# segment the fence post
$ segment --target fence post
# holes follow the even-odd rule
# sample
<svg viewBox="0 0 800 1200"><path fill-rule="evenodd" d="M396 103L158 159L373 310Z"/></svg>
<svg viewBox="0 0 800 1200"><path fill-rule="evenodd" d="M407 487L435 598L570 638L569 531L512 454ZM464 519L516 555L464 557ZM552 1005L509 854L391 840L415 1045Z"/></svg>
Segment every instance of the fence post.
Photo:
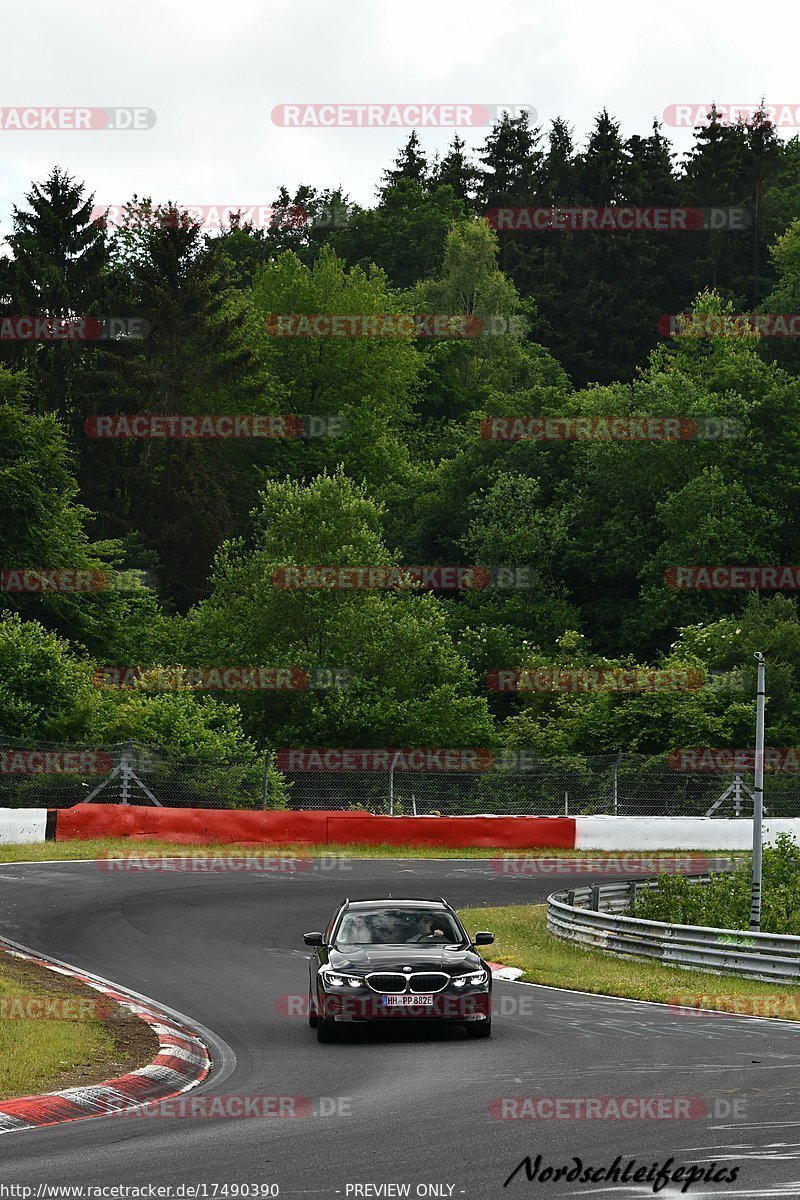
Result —
<svg viewBox="0 0 800 1200"><path fill-rule="evenodd" d="M590 906L593 911L599 911L600 893L600 884L593 884L591 887L591 891Z"/></svg>
<svg viewBox="0 0 800 1200"><path fill-rule="evenodd" d="M565 791L564 796L564 815L567 816L569 815L568 808L568 793L569 792Z"/></svg>
<svg viewBox="0 0 800 1200"><path fill-rule="evenodd" d="M268 796L269 782L268 778L271 750L267 749L265 753L264 768L262 795L262 807L265 811L268 806Z"/></svg>
<svg viewBox="0 0 800 1200"><path fill-rule="evenodd" d="M613 815L618 816L618 770L622 755L621 749L616 759L613 769L612 779L613 781Z"/></svg>
<svg viewBox="0 0 800 1200"><path fill-rule="evenodd" d="M130 772L131 768L130 759L132 754L133 744L131 739L128 739L123 753L121 765L122 769L121 801L122 805L129 805L129 794Z"/></svg>

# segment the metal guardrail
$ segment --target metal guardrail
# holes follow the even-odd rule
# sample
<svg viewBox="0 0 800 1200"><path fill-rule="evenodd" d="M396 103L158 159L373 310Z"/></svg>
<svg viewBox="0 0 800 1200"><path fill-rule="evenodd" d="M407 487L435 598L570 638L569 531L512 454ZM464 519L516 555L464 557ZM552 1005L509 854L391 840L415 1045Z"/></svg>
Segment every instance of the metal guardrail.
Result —
<svg viewBox="0 0 800 1200"><path fill-rule="evenodd" d="M639 889L657 887L659 879L645 881L599 884L553 893L548 897L547 930L558 938L627 958L649 958L666 965L715 973L728 973L766 982L800 984L800 937L707 927L672 924L624 916ZM709 883L710 875L691 877L700 884Z"/></svg>

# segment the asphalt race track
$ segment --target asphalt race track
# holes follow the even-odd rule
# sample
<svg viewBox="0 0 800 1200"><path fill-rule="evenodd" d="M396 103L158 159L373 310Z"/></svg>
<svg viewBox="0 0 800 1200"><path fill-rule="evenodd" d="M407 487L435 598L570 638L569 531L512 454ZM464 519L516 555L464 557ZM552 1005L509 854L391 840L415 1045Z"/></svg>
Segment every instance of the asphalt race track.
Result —
<svg viewBox="0 0 800 1200"><path fill-rule="evenodd" d="M99 871L94 863L0 865L0 934L152 997L212 1031L215 1067L204 1087L188 1095L310 1097L315 1111L302 1118L199 1119L169 1117L103 1118L0 1136L0 1184L279 1184L281 1197L431 1196L652 1197L654 1184L527 1180L523 1167L505 1189L503 1183L526 1156L542 1156L540 1167L609 1167L618 1154L650 1169L655 1162L741 1169L735 1183L694 1183L690 1196L788 1197L800 1195L800 1026L744 1018L672 1016L667 1008L496 981L494 1033L490 1041L468 1041L461 1030L360 1030L334 1045L319 1045L303 1016L288 1017L285 996L306 995L305 930L323 928L335 903L346 895L443 895L457 906L531 902L577 879L500 876L488 861L326 860L326 867L293 874ZM500 1097L693 1097L688 1118L500 1120L489 1107ZM657 1191L662 1198L682 1195L679 1181ZM363 1188L370 1184L410 1185L407 1191ZM725 991L724 981L709 976L709 991Z"/></svg>

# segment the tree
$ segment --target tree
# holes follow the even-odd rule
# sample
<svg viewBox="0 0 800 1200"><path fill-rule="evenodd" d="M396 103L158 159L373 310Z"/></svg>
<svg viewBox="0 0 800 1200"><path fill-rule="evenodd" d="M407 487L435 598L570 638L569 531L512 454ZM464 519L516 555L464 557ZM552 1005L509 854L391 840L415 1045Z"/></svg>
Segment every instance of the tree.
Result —
<svg viewBox="0 0 800 1200"><path fill-rule="evenodd" d="M434 185L439 186L449 186L457 198L467 207L472 207L475 202L475 189L478 178L477 168L465 152L466 143L456 133L447 153L438 164L434 173Z"/></svg>
<svg viewBox="0 0 800 1200"><path fill-rule="evenodd" d="M153 210L152 219L122 225L111 246L113 287L146 322L150 333L139 342L126 341L112 347L103 356L90 395L92 413L221 414L281 412L281 390L270 375L253 312L237 286L233 265L216 243L205 243L199 225L171 204ZM81 475L85 498L98 515L104 534L119 538L137 529L145 545L158 555L163 589L180 607L202 595L213 554L222 539L236 531L256 496L255 465L267 461L271 448L255 440L183 439L96 439L81 432Z"/></svg>
<svg viewBox="0 0 800 1200"><path fill-rule="evenodd" d="M525 338L532 306L522 301L514 285L497 267L498 238L486 222L473 220L458 221L447 234L442 270L439 278L421 284L415 291L415 307L421 311L465 316L473 322L469 337L435 343L423 350L427 376L426 397L421 410L423 418L459 417L483 407L489 390L509 390L527 385L531 382L533 353L529 353Z"/></svg>
<svg viewBox="0 0 800 1200"><path fill-rule="evenodd" d="M440 185L429 189L413 179L401 178L383 191L377 208L354 210L346 226L337 230L331 241L337 252L347 263L367 271L373 264L382 269L393 287L410 288L420 280L434 275L440 269L447 232L452 224L466 216L466 206L450 185Z"/></svg>
<svg viewBox="0 0 800 1200"><path fill-rule="evenodd" d="M424 190L429 182L429 170L427 158L421 148L418 136L414 129L395 163L395 168L384 171L383 176L384 181L381 194L384 199L387 191L397 185L401 180L413 182Z"/></svg>
<svg viewBox="0 0 800 1200"><path fill-rule="evenodd" d="M312 438L304 445L296 442L279 446L264 477L311 476L346 459L352 475L378 486L406 469L402 432L408 422L421 364L410 336L365 336L361 325L355 327L355 336L270 336L265 328L272 314L338 314L362 316L409 312L388 286L382 271L349 270L331 249L325 246L313 266L305 266L289 252L259 271L253 287L253 307L262 325L261 340L270 361L270 369L287 394L292 412L322 416L334 415L343 417L342 436Z"/></svg>
<svg viewBox="0 0 800 1200"><path fill-rule="evenodd" d="M114 541L91 542L87 531L92 515L77 499L79 491L63 427L54 415L33 415L25 404L28 386L25 377L0 368L0 507L5 515L0 533L0 561L5 571L55 571L69 581L72 572L82 572L94 590L63 591L53 590L23 591L14 582L0 592L0 610L13 611L74 640L80 647L99 656L136 658L155 649L163 632L163 620L155 597L140 572L133 571L124 546Z"/></svg>
<svg viewBox="0 0 800 1200"><path fill-rule="evenodd" d="M216 562L212 595L190 614L185 623L186 650L200 660L312 668L345 668L349 675L347 689L248 696L249 725L259 736L286 745L488 745L493 735L486 702L473 694L475 681L449 635L445 610L435 597L408 589L397 593L365 590L306 590L275 586L275 571L292 566L387 566L393 561L382 540L380 506L341 472L318 477L305 486L294 482L268 484L253 515L251 539L223 545Z"/></svg>
<svg viewBox="0 0 800 1200"><path fill-rule="evenodd" d="M105 236L101 225L91 219L94 195L86 196L84 187L58 167L40 184L34 183L25 198L30 209L12 208L12 233L6 238L11 254L10 260L0 260L0 297L5 297L4 306L11 315L48 317L54 320L104 315L104 289L102 276L106 260ZM86 360L94 349L84 341L70 339L16 344L0 341L0 349L7 364L26 368L32 381L32 398L39 411L47 411L59 414L77 435L83 422L82 385L90 368Z"/></svg>

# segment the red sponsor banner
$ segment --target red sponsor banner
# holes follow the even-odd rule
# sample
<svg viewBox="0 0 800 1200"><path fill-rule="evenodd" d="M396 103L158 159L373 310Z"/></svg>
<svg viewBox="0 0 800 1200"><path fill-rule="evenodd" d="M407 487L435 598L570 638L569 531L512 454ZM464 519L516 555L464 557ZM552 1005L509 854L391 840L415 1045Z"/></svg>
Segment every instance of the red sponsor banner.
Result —
<svg viewBox="0 0 800 1200"><path fill-rule="evenodd" d="M5 748L0 750L0 775L68 774L73 775L106 774L112 770L116 761L108 752L88 750L51 750L39 749L29 750Z"/></svg>
<svg viewBox="0 0 800 1200"><path fill-rule="evenodd" d="M706 684L706 677L702 671L692 668L684 670L630 669L615 668L592 669L539 668L529 670L499 669L488 672L486 683L489 690L500 693L524 692L545 693L608 691L629 692L684 692L698 690Z"/></svg>
<svg viewBox="0 0 800 1200"><path fill-rule="evenodd" d="M580 1097L536 1096L496 1097L490 1102L489 1111L494 1120L674 1120L701 1119L710 1115L709 1107L703 1097L685 1096L587 1096Z"/></svg>
<svg viewBox="0 0 800 1200"><path fill-rule="evenodd" d="M0 568L0 591L8 593L41 593L46 592L79 593L94 592L108 589L110 585L109 576L106 572L98 570L83 570L75 568L58 569L42 568Z"/></svg>
<svg viewBox="0 0 800 1200"><path fill-rule="evenodd" d="M550 232L554 231L629 232L670 232L702 229L705 221L703 212L696 208L651 206L647 207L617 206L598 207L571 205L572 206L504 207L490 208L484 216L492 228L502 231Z"/></svg>
<svg viewBox="0 0 800 1200"><path fill-rule="evenodd" d="M277 568L272 577L273 586L288 590L388 590L414 587L418 589L439 590L484 589L492 583L492 572L486 568L471 566L316 566L301 565Z"/></svg>
<svg viewBox="0 0 800 1200"><path fill-rule="evenodd" d="M745 1016L794 1020L800 1020L800 993L787 993L742 995L713 993L678 994L668 997L668 1010L673 1015L689 1017L716 1017ZM743 934L738 944L754 944L754 939L749 939Z"/></svg>
<svg viewBox="0 0 800 1200"><path fill-rule="evenodd" d="M739 103L709 103L685 102L675 103L666 107L663 113L663 123L668 126L688 129L710 125L712 111L716 112L717 122L724 126L732 126L741 122L745 124L751 123L760 113L769 124L783 128L800 128L800 104L796 102L769 102L760 101Z"/></svg>
<svg viewBox="0 0 800 1200"><path fill-rule="evenodd" d="M156 113L151 109L146 107L19 106L0 108L0 131L73 131L120 130L143 130L152 128L156 122Z"/></svg>
<svg viewBox="0 0 800 1200"><path fill-rule="evenodd" d="M88 997L70 997L19 995L12 996L0 996L0 1020L58 1020L81 1021L113 1019L115 1015L120 1015L119 1009L111 1000Z"/></svg>
<svg viewBox="0 0 800 1200"><path fill-rule="evenodd" d="M800 313L766 314L749 313L735 314L704 314L680 313L660 315L657 324L659 333L663 336L677 334L702 337L730 336L735 337L750 336L756 332L763 337L800 337Z"/></svg>
<svg viewBox="0 0 800 1200"><path fill-rule="evenodd" d="M669 766L676 771L692 772L699 771L714 771L753 772L756 764L756 755L754 749L736 748L685 748L671 751L668 757ZM768 771L800 772L800 747L780 748L765 747L763 754L763 770Z"/></svg>
<svg viewBox="0 0 800 1200"><path fill-rule="evenodd" d="M535 857L501 858L491 860L492 869L499 874L512 877L592 874L607 876L650 875L660 873L682 875L692 871L703 874L729 866L729 860L687 856L670 857L609 855L608 857L540 858Z"/></svg>
<svg viewBox="0 0 800 1200"><path fill-rule="evenodd" d="M364 748L349 749L335 748L309 748L305 749L280 749L275 756L276 767L282 771L299 772L360 772L396 770L401 771L425 771L466 772L491 770L494 764L494 756L490 750L475 748L420 748L410 749Z"/></svg>
<svg viewBox="0 0 800 1200"><path fill-rule="evenodd" d="M664 572L664 583L677 590L797 590L800 586L800 566L781 565L777 566L700 565L696 566L672 566Z"/></svg>
<svg viewBox="0 0 800 1200"><path fill-rule="evenodd" d="M267 315L265 327L270 336L281 337L314 338L436 338L453 339L475 337L484 332L484 321L477 316L464 314L399 314L395 313L373 314L306 313L294 314L274 314Z"/></svg>

